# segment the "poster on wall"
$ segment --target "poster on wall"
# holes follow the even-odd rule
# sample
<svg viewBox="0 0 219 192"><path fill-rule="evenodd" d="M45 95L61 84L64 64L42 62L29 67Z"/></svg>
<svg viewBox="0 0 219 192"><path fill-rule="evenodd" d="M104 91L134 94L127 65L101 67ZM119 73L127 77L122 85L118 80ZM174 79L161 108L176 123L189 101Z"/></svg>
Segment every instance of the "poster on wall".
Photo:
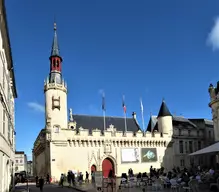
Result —
<svg viewBox="0 0 219 192"><path fill-rule="evenodd" d="M124 163L136 163L140 161L139 150L138 148L125 148L121 149L121 162Z"/></svg>
<svg viewBox="0 0 219 192"><path fill-rule="evenodd" d="M157 153L156 148L141 148L141 162L156 162L157 160Z"/></svg>

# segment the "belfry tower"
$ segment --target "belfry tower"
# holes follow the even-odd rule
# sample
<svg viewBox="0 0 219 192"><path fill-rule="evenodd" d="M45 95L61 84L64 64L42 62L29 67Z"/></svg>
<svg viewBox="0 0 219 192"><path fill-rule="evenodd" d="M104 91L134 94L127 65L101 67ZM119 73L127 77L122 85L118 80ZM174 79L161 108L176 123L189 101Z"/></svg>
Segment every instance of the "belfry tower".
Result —
<svg viewBox="0 0 219 192"><path fill-rule="evenodd" d="M60 55L58 44L57 33L56 23L54 23L54 35L52 45L51 54L49 58L50 62L50 72L48 77L44 84L45 102L45 107L46 123L48 124L49 121L50 126L53 130L50 131L54 132L58 132L61 128L67 128L68 124L67 109L67 86L62 77L62 58Z"/></svg>

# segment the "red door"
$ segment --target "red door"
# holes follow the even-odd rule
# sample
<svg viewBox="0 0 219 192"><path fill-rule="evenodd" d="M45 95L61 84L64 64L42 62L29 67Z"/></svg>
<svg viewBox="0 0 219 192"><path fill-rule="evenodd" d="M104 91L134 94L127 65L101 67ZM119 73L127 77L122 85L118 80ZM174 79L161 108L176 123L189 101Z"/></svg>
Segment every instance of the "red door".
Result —
<svg viewBox="0 0 219 192"><path fill-rule="evenodd" d="M108 159L104 159L103 163L102 164L102 168L103 176L107 178L108 178L109 172L111 170L112 170L114 174L114 168L112 162Z"/></svg>
<svg viewBox="0 0 219 192"><path fill-rule="evenodd" d="M93 165L91 167L91 172L94 171L92 172L96 172L96 167L97 166Z"/></svg>

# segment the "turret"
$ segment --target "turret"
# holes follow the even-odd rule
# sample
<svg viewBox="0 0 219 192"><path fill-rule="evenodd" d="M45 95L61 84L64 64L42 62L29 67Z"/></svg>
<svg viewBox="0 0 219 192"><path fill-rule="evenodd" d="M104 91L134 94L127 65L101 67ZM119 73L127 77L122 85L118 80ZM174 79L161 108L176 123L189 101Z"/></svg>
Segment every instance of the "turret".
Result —
<svg viewBox="0 0 219 192"><path fill-rule="evenodd" d="M158 123L158 129L161 134L167 134L171 136L172 136L173 130L172 119L172 115L169 110L164 100L163 100L157 117Z"/></svg>
<svg viewBox="0 0 219 192"><path fill-rule="evenodd" d="M218 95L219 91L219 82L217 82L217 86L216 88L212 85L214 84L210 84L208 90L210 97L210 101L209 106L212 110L212 118L214 126L214 133L215 141L219 141L219 120L218 122L219 116L218 117L219 109L219 99Z"/></svg>
<svg viewBox="0 0 219 192"><path fill-rule="evenodd" d="M210 97L211 101L215 99L216 99L216 94L217 96L216 92L216 88L212 85L214 84L210 84L208 90Z"/></svg>
<svg viewBox="0 0 219 192"><path fill-rule="evenodd" d="M50 62L50 70L49 75L45 82L44 81L45 104L45 108L46 114L45 112L46 122L47 122L49 117L51 120L51 128L66 128L68 127L67 106L67 86L62 77L62 58L60 55L57 36L57 31L56 24L54 24L54 35L52 44L51 53L49 58Z"/></svg>

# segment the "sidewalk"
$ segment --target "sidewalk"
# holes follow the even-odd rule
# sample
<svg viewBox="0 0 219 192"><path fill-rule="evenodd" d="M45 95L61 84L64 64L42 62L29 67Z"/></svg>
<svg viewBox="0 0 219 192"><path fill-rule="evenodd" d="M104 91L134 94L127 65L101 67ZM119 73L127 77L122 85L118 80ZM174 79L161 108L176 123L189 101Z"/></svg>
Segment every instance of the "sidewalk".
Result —
<svg viewBox="0 0 219 192"><path fill-rule="evenodd" d="M150 186L142 186L138 187L134 186L133 187L125 188L118 189L119 187L119 185L116 185L116 190L114 187L113 192L142 192L144 188L146 192L153 192L152 187ZM86 184L84 183L81 185L77 184L75 187L73 186L70 187L78 191L83 192L97 192L97 189L90 183ZM207 188L200 186L200 192L208 192L209 190ZM101 191L106 192L112 192L112 189L109 187L108 189L106 188L105 188ZM163 189L162 192L171 192L171 189L169 188L167 189ZM66 183L63 185L66 187L68 187L68 184Z"/></svg>
<svg viewBox="0 0 219 192"><path fill-rule="evenodd" d="M26 183L22 184L17 184L14 189L13 192L28 192Z"/></svg>
<svg viewBox="0 0 219 192"><path fill-rule="evenodd" d="M28 190L27 183L20 183L16 185L13 191L14 192L30 192ZM34 183L28 183L28 186L32 186L36 184Z"/></svg>

